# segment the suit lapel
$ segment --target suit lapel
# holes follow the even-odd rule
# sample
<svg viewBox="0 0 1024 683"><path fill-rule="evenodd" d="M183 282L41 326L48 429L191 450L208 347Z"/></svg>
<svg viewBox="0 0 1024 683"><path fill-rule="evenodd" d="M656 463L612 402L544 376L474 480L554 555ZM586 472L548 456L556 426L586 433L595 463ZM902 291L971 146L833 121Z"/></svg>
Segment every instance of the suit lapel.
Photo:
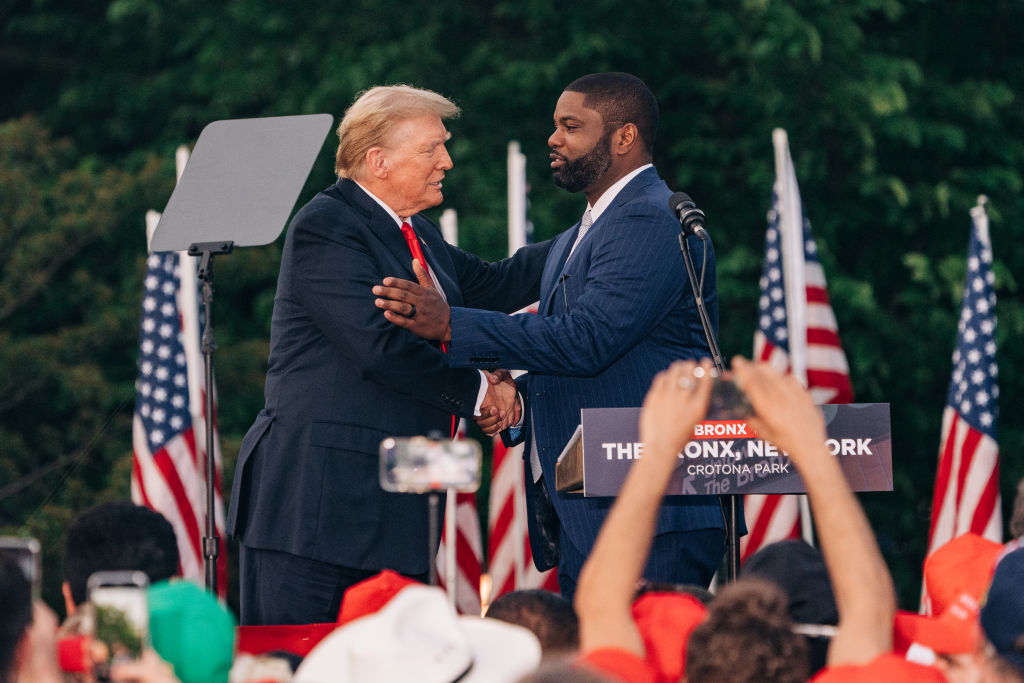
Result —
<svg viewBox="0 0 1024 683"><path fill-rule="evenodd" d="M411 267L412 256L403 234L392 216L354 182L349 179L341 178L337 183L339 190L350 204L367 215L370 231L378 238L401 265L400 272L389 272L383 274L410 280L416 282L416 277ZM427 220L417 215L410 218L410 223L419 237L424 254L443 289L446 297L451 305L461 305L463 300L443 244L443 239Z"/></svg>
<svg viewBox="0 0 1024 683"><path fill-rule="evenodd" d="M369 230L385 247L401 265L402 271L384 274L415 280L415 276L411 268L411 255L401 231L391 216L371 197L350 179L340 178L337 184L340 191L349 204L365 215Z"/></svg>
<svg viewBox="0 0 1024 683"><path fill-rule="evenodd" d="M551 300L557 290L558 279L561 274L578 231L579 221L574 227L566 231L556 238L548 257L542 276L540 299L540 313L545 314L550 313L551 307Z"/></svg>
<svg viewBox="0 0 1024 683"><path fill-rule="evenodd" d="M420 240L424 252L424 256L443 290L446 298L450 306L461 306L463 302L460 288L452 271L451 261L443 237L437 229L425 219L417 215L411 218L411 223Z"/></svg>
<svg viewBox="0 0 1024 683"><path fill-rule="evenodd" d="M550 313L554 296L558 289L559 280L564 270L580 226L579 220L573 227L558 237L550 252L542 277L540 303L540 312L544 314ZM656 169L652 167L644 170L623 187L611 204L596 220L577 248L581 249L584 242L590 240L598 227L597 223L606 219L614 220L621 206L633 199L647 187L652 184L660 181Z"/></svg>

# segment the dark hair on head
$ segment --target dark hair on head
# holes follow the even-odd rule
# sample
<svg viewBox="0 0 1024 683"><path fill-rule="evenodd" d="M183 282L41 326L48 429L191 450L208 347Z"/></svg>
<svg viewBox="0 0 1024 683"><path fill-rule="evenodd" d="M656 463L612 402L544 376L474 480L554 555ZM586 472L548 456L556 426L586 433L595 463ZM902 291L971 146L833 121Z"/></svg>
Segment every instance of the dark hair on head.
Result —
<svg viewBox="0 0 1024 683"><path fill-rule="evenodd" d="M485 616L521 626L534 633L540 643L543 657L572 653L578 649L578 619L572 604L560 595L549 591L537 589L515 590L500 596L490 605Z"/></svg>
<svg viewBox="0 0 1024 683"><path fill-rule="evenodd" d="M16 652L19 643L32 621L32 608L31 585L22 568L14 559L6 556L0 556L0 682L5 683L10 680Z"/></svg>
<svg viewBox="0 0 1024 683"><path fill-rule="evenodd" d="M69 584L74 602L80 605L87 600L87 583L89 576L99 571L136 570L146 573L151 583L167 579L178 573L179 553L174 530L166 518L154 510L125 501L117 501L100 504L86 511L73 520L65 535L63 559L65 578Z"/></svg>
<svg viewBox="0 0 1024 683"><path fill-rule="evenodd" d="M536 669L520 679L518 683L614 683L620 679L591 668L582 662L578 664L568 660L559 660L542 664Z"/></svg>
<svg viewBox="0 0 1024 683"><path fill-rule="evenodd" d="M784 592L773 583L757 579L741 579L724 587L711 603L706 620L694 629L689 639L685 669L688 683L751 683L763 681L782 683L799 683L809 678L805 639L792 631L792 622L787 613L787 598Z"/></svg>
<svg viewBox="0 0 1024 683"><path fill-rule="evenodd" d="M582 93L585 97L583 105L601 114L607 128L611 125L635 124L647 154L653 154L659 119L659 113L657 101L652 91L642 80L630 74L621 72L608 72L584 75L571 83L563 90Z"/></svg>

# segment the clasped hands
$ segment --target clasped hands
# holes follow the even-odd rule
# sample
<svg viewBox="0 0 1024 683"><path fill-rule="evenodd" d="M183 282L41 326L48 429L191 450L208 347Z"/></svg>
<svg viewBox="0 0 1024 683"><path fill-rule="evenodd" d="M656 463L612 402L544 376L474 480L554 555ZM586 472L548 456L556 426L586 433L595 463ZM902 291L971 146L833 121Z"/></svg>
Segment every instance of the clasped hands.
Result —
<svg viewBox="0 0 1024 683"><path fill-rule="evenodd" d="M493 372L483 371L489 381L486 395L480 406L480 416L475 419L476 423L487 436L492 436L509 427L517 425L521 421L522 415L521 407L515 382L507 370L500 369Z"/></svg>
<svg viewBox="0 0 1024 683"><path fill-rule="evenodd" d="M408 330L425 339L446 342L451 341L450 309L445 299L437 290L427 271L418 260L414 259L412 265L419 284L390 276L372 289L377 307L383 309L385 318L391 323ZM521 421L521 409L515 384L507 370L498 370L494 372L483 371L488 381L487 391L480 407L481 414L475 420L486 435L491 436Z"/></svg>

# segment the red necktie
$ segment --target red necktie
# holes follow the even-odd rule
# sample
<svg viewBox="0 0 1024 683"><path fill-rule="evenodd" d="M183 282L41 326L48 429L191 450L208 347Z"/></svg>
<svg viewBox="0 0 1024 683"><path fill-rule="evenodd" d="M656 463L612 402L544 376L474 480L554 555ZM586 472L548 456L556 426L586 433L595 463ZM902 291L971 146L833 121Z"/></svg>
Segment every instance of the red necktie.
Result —
<svg viewBox="0 0 1024 683"><path fill-rule="evenodd" d="M415 259L419 260L424 269L427 269L427 263L422 251L418 238L410 224L404 221L401 226L401 230L410 250L411 254Z"/></svg>
<svg viewBox="0 0 1024 683"><path fill-rule="evenodd" d="M419 261L425 270L429 273L429 268L426 260L423 254L418 238L410 224L407 222L402 222L401 229L413 258ZM454 438L457 426L457 417L453 414L452 419L451 436ZM440 344L441 351L447 353L447 344L443 340Z"/></svg>

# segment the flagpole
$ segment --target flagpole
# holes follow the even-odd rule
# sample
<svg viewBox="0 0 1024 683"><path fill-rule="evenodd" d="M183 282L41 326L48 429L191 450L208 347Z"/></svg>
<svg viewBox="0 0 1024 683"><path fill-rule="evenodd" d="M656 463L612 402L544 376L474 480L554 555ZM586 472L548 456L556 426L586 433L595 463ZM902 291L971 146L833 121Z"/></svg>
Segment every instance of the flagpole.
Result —
<svg viewBox="0 0 1024 683"><path fill-rule="evenodd" d="M196 257L190 257L186 251L178 251L180 290L191 294L180 298L179 304L184 325L195 325L183 335L183 344L188 358L200 358L198 323L198 298L193 294L199 291L196 275ZM197 446L205 443L205 430L207 426L203 416L203 379L200 367L194 363L187 366L187 377L189 388L189 405L196 433ZM175 155L177 178L179 182L190 155L187 146L182 145L177 148Z"/></svg>
<svg viewBox="0 0 1024 683"><path fill-rule="evenodd" d="M447 541L444 547L444 578L445 588L449 603L454 610L456 603L456 593L457 567L456 563L457 531L457 492L450 488L446 490L445 507L445 537ZM457 212L449 207L442 212L439 221L445 241L454 245L458 244ZM456 438L454 433L451 438Z"/></svg>
<svg viewBox="0 0 1024 683"><path fill-rule="evenodd" d="M526 157L521 152L519 143L515 140L508 142L507 163L508 228L508 252L510 256L520 248L526 245L526 195L527 191L526 182Z"/></svg>
<svg viewBox="0 0 1024 683"><path fill-rule="evenodd" d="M791 372L806 388L807 384L806 338L806 285L804 270L804 233L802 204L788 143L788 137L785 129L775 128L772 136L775 155L775 165L779 203L779 223L789 338L789 352Z"/></svg>
<svg viewBox="0 0 1024 683"><path fill-rule="evenodd" d="M979 194L977 200L975 207L972 208L970 212L972 219L977 227L979 238L985 247L991 248L987 210L988 199L987 195Z"/></svg>
<svg viewBox="0 0 1024 683"><path fill-rule="evenodd" d="M220 551L220 540L216 527L215 471L216 463L213 424L214 391L212 373L204 377L207 369L190 362L187 366L187 378L189 390L189 408L196 435L196 447L202 454L197 471L203 478L201 482L205 503L196 502L197 509L202 505L206 511L206 537L200 540L204 545L206 584L214 594L218 594L217 561ZM178 298L183 328L183 344L187 358L200 358L202 353L200 346L199 303L195 294L199 289L197 274L198 257L189 255L187 251L178 251L180 291L184 294ZM189 147L181 145L176 149L175 156L177 180L180 181L190 157ZM206 539L211 539L217 548L211 556Z"/></svg>
<svg viewBox="0 0 1024 683"><path fill-rule="evenodd" d="M804 217L801 199L788 143L788 135L783 128L775 128L772 137L774 150L779 212L778 223L780 234L788 331L790 371L804 386L808 386L807 372L806 305L806 290L804 244ZM810 507L806 495L798 495L798 504L802 538L813 546L813 524Z"/></svg>
<svg viewBox="0 0 1024 683"><path fill-rule="evenodd" d="M508 255L512 256L516 251L527 244L527 206L526 157L521 151L520 143L514 140L508 142L507 161L508 226ZM526 514L525 505L525 476L523 467L517 468L513 490L513 518L510 525L513 542L515 585L518 589L525 584L525 552L522 540L525 533L522 524Z"/></svg>
<svg viewBox="0 0 1024 683"><path fill-rule="evenodd" d="M459 240L457 216L455 209L446 208L440 216L439 221L443 236L446 242L453 245L458 246Z"/></svg>

